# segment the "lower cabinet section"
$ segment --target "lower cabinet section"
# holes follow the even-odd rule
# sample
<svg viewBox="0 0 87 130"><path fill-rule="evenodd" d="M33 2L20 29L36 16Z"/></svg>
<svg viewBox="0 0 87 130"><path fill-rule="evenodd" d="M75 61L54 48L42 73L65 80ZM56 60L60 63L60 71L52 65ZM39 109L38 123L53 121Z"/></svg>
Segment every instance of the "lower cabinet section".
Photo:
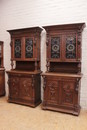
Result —
<svg viewBox="0 0 87 130"><path fill-rule="evenodd" d="M5 70L4 69L0 69L0 96L4 96L5 94Z"/></svg>
<svg viewBox="0 0 87 130"><path fill-rule="evenodd" d="M45 75L42 75L44 80L44 84L43 86L44 92L43 96L44 95L43 103L42 104L42 108L45 109L53 110L62 112L69 113L76 115L79 115L80 109L79 101L80 99L79 95L80 93L80 77L77 76L77 77L62 76L56 75L57 76L52 75L54 76L47 75L43 74Z"/></svg>
<svg viewBox="0 0 87 130"><path fill-rule="evenodd" d="M41 94L40 79L41 81L40 77L40 73L35 73L35 74L31 72L32 73L27 74L29 73L21 73L21 75L18 71L18 73L10 72L12 71L8 72L7 71L9 79L8 80L9 90L9 94L8 101L11 102L21 104L27 105L32 107L36 107L37 105L41 103Z"/></svg>

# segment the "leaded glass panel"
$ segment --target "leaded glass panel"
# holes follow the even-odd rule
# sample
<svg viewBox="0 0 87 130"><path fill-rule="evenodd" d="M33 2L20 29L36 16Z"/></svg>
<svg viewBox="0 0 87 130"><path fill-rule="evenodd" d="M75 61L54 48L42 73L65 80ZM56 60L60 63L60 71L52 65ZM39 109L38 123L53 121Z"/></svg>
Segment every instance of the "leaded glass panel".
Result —
<svg viewBox="0 0 87 130"><path fill-rule="evenodd" d="M52 37L51 40L51 58L60 58L60 37Z"/></svg>
<svg viewBox="0 0 87 130"><path fill-rule="evenodd" d="M66 39L66 58L69 59L75 59L76 57L76 36L68 36Z"/></svg>
<svg viewBox="0 0 87 130"><path fill-rule="evenodd" d="M28 58L32 58L33 56L33 39L31 38L27 38L25 41L25 57Z"/></svg>
<svg viewBox="0 0 87 130"><path fill-rule="evenodd" d="M14 50L15 58L21 58L21 40L20 39L16 39L15 41Z"/></svg>

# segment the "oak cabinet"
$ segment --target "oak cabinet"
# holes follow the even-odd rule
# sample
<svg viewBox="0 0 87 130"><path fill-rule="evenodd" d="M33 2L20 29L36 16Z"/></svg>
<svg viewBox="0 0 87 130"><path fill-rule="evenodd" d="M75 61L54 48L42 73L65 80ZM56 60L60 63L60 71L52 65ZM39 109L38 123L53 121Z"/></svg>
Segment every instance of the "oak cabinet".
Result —
<svg viewBox="0 0 87 130"><path fill-rule="evenodd" d="M80 92L80 88L79 84L80 84L81 75L71 74L72 75L68 74L64 74L58 73L59 74L49 73L44 73L46 74L42 74L44 81L44 87L43 85L44 93L43 104L42 108L44 109L48 109L58 111L70 113L77 115L78 115L80 111L80 107L79 103L80 103L79 97L80 93L78 92Z"/></svg>
<svg viewBox="0 0 87 130"><path fill-rule="evenodd" d="M9 102L21 104L26 105L33 107L35 107L39 104L41 103L41 96L40 79L41 81L40 76L41 72L40 67L40 36L41 30L39 27L36 27L32 28L21 29L13 30L9 30L8 32L10 33L11 37L11 44L10 42L11 50L11 70L9 71L7 71L8 77L9 95L8 100ZM14 65L14 63L15 64L15 68ZM15 60L15 63L14 62Z"/></svg>
<svg viewBox="0 0 87 130"><path fill-rule="evenodd" d="M42 106L43 109L53 110L63 112L70 113L75 115L79 115L80 109L80 84L82 75L81 72L81 39L82 31L85 26L85 23L77 23L75 24L60 25L50 26L46 26L44 27L47 33L47 39L46 43L47 57L46 55L47 65L46 63L47 70L46 72L42 74L42 76L44 80L44 84L43 86L44 90L43 94L44 96Z"/></svg>
<svg viewBox="0 0 87 130"><path fill-rule="evenodd" d="M4 42L2 41L0 41L0 96L4 96L5 94L5 70L3 62L4 57L3 54L3 50Z"/></svg>
<svg viewBox="0 0 87 130"><path fill-rule="evenodd" d="M9 93L8 101L11 102L22 104L34 107L38 105L41 101L41 95L40 90L41 92L40 83L40 75L41 74L32 72L28 73L30 72L25 72L11 71L6 72L8 73L8 77Z"/></svg>

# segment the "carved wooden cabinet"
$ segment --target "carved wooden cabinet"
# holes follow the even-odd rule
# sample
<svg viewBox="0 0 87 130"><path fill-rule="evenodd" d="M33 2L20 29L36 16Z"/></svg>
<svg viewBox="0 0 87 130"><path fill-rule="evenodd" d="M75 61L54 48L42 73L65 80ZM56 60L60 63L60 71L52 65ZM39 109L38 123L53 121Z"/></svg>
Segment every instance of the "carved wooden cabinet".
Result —
<svg viewBox="0 0 87 130"><path fill-rule="evenodd" d="M81 39L82 31L85 25L85 23L78 23L76 24L59 25L51 26L45 26L44 28L46 29L47 33L47 43L46 41L47 49L47 66L46 64L47 69L46 73L43 73L42 75L44 83L43 84L44 94L43 99L42 108L45 109L53 110L63 112L70 113L75 115L79 115L80 109L80 81L82 76L81 71Z"/></svg>
<svg viewBox="0 0 87 130"><path fill-rule="evenodd" d="M41 72L40 67L40 37L41 29L38 27L33 27L35 28L30 28L14 30L9 30L8 32L10 33L11 37L11 44L10 42L11 50L11 65L12 69L9 71L7 71L8 77L9 94L8 101L11 102L26 105L33 107L35 107L39 104L41 103L41 89L40 84L41 80L40 76Z"/></svg>
<svg viewBox="0 0 87 130"><path fill-rule="evenodd" d="M5 94L5 71L3 63L3 58L4 60L3 55L3 48L4 44L3 41L0 41L0 96L4 96Z"/></svg>

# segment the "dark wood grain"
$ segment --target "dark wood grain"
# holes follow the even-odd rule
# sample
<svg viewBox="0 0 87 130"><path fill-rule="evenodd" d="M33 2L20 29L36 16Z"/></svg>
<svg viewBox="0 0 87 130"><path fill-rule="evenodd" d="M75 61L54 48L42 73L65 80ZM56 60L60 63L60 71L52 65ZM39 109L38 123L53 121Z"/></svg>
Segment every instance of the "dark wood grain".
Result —
<svg viewBox="0 0 87 130"><path fill-rule="evenodd" d="M4 96L5 94L5 70L3 60L4 62L4 54L3 50L4 42L2 41L0 41L0 50L1 48L0 53L0 96Z"/></svg>
<svg viewBox="0 0 87 130"><path fill-rule="evenodd" d="M46 41L47 49L47 66L46 64L47 69L46 73L44 73L42 74L43 80L43 90L44 90L43 94L43 98L42 109L45 109L57 111L74 114L75 115L79 115L80 111L80 86L82 74L81 73L81 37L82 31L85 26L85 23L77 23L75 24L58 25L52 26L44 26L47 32L47 43ZM53 42L52 44L52 40L54 40ZM72 50L72 51L70 50L71 48ZM68 41L66 40L69 39ZM65 46L67 45L68 47Z"/></svg>
<svg viewBox="0 0 87 130"><path fill-rule="evenodd" d="M10 33L11 37L11 45L10 43L11 49L11 70L7 71L8 76L8 80L9 94L8 101L14 103L25 105L33 107L35 107L41 103L41 80L40 73L41 75L40 64L40 37L41 29L39 27L36 27L32 28L21 29L13 30L9 30L8 32ZM21 57L19 54L17 58L16 56L15 53L15 48L16 40L19 40L21 43ZM32 52L30 56L30 51L28 50L27 53L29 53L29 56L31 57L27 58L26 55L26 49L32 49ZM26 48L26 39L31 40L28 44L29 45L28 48ZM15 62L15 68L14 65L14 60ZM33 44L31 47L30 45L33 43ZM20 51L19 47L18 50Z"/></svg>

